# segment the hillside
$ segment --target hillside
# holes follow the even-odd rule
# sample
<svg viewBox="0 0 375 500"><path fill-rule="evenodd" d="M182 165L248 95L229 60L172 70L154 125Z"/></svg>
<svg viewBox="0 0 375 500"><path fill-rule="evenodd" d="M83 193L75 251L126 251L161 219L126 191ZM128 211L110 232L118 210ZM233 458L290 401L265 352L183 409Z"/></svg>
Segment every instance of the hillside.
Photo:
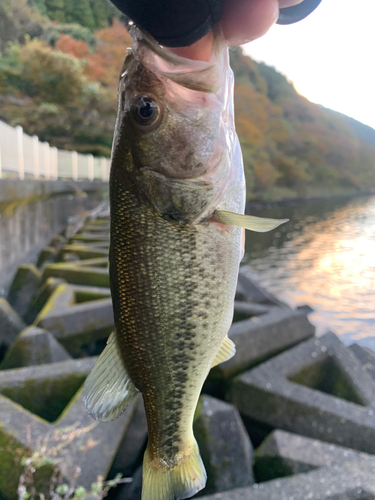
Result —
<svg viewBox="0 0 375 500"><path fill-rule="evenodd" d="M351 128L357 136L357 137L371 146L375 149L375 131L373 128L358 121L353 118L340 114L346 120L347 120Z"/></svg>
<svg viewBox="0 0 375 500"><path fill-rule="evenodd" d="M73 9L69 0L0 0L0 118L13 125L22 125L27 133L34 134L60 148L73 149L98 155L109 155L117 105L116 98L118 74L131 39L118 18L118 13L107 0L86 0L80 2L80 9ZM375 187L375 130L345 116L312 103L298 94L285 77L266 65L257 63L246 56L238 48L231 50L231 63L236 77L235 96L236 124L244 155L248 199L277 199L300 196L325 196L366 191Z"/></svg>
<svg viewBox="0 0 375 500"><path fill-rule="evenodd" d="M235 105L237 130L242 144L248 190L248 198L278 199L299 196L328 196L370 189L375 186L375 142L371 144L365 141L366 137L353 127L353 120L341 114L312 103L298 94L286 78L273 68L258 63L243 55L241 50L237 49L231 53L231 62L236 78ZM367 131L369 127L360 124Z"/></svg>

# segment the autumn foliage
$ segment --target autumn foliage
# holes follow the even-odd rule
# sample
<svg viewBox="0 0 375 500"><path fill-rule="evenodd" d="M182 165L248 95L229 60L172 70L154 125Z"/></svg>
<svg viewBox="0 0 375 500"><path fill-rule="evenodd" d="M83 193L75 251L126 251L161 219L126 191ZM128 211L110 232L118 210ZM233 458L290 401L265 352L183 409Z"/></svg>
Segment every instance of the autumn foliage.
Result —
<svg viewBox="0 0 375 500"><path fill-rule="evenodd" d="M236 77L235 98L236 126L242 146L245 170L248 187L247 192L248 198L274 199L299 196L329 196L333 194L351 193L375 188L375 142L371 145L361 140L352 128L348 119L342 115L312 103L297 93L291 83L274 69L258 63L243 55L240 49L231 52L231 62Z"/></svg>
<svg viewBox="0 0 375 500"><path fill-rule="evenodd" d="M119 73L131 40L124 26L116 17L112 17L111 24L93 32L82 26L75 24L58 24L42 16L23 0L1 0L0 18L3 10L8 22L0 34L0 118L13 125L22 125L27 133L34 134L58 147L109 156L116 114L117 101L116 96ZM300 196L322 196L375 188L375 142L361 140L351 122L342 115L311 103L298 94L285 77L271 68L245 57L240 49L231 50L231 64L236 78L235 93L236 126L242 147L247 184L247 198L273 199ZM64 11L64 19L69 19L69 3L50 0L38 0L40 9L48 9L58 17ZM90 5L98 27L103 0L86 0L81 7Z"/></svg>
<svg viewBox="0 0 375 500"><path fill-rule="evenodd" d="M121 22L114 18L111 26L95 32L96 42L95 51L91 52L87 43L80 40L76 40L71 37L66 35L61 37L55 44L55 49L76 58L84 61L84 73L91 82L98 82L106 87L117 90L117 86L119 74L127 49L131 43L129 34Z"/></svg>

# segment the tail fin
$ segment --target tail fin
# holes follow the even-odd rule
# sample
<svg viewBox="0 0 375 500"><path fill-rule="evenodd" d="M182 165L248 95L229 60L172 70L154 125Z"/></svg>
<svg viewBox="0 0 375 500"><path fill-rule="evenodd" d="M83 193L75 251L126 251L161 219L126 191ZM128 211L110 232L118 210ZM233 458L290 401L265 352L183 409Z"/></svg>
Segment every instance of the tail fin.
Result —
<svg viewBox="0 0 375 500"><path fill-rule="evenodd" d="M207 475L199 452L198 446L193 436L193 440L190 453L182 457L181 461L173 467L169 467L163 466L160 462L152 461L147 447L144 458L143 465L143 477L142 500L180 500L189 498L205 487Z"/></svg>

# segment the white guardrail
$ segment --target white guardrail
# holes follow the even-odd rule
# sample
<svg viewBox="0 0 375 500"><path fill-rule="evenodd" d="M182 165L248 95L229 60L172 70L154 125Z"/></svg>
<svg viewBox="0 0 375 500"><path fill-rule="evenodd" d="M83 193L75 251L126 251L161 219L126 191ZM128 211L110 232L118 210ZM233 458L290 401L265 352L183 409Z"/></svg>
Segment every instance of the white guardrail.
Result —
<svg viewBox="0 0 375 500"><path fill-rule="evenodd" d="M51 146L46 142L39 141L38 137L25 134L21 126L12 127L0 120L0 178L11 177L21 179L28 178L54 180L59 179L68 179L79 180L83 179L108 181L109 176L110 160L104 157L98 158L90 154L81 154L74 151L61 150Z"/></svg>

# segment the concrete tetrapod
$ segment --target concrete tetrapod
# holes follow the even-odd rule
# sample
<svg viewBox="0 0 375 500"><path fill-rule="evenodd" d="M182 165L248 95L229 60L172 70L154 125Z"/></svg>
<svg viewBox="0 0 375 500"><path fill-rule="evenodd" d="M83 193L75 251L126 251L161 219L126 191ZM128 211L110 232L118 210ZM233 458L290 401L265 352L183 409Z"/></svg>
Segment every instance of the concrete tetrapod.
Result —
<svg viewBox="0 0 375 500"><path fill-rule="evenodd" d="M6 299L0 298L0 350L6 350L16 338L17 336L26 326L22 319L10 305Z"/></svg>
<svg viewBox="0 0 375 500"><path fill-rule="evenodd" d="M72 263L58 263L46 265L43 272L42 279L43 282L50 277L60 278L65 279L68 283L88 286L109 287L109 283L108 258L97 258L82 260Z"/></svg>
<svg viewBox="0 0 375 500"><path fill-rule="evenodd" d="M351 351L331 332L318 339L312 339L297 346L235 379L227 398L237 407L242 415L262 424L352 448L370 453L375 453L375 381L363 370L360 362Z"/></svg>
<svg viewBox="0 0 375 500"><path fill-rule="evenodd" d="M57 255L57 250L53 247L45 247L40 251L37 262L37 267L39 268L43 266L44 264L48 263L52 263L56 261Z"/></svg>
<svg viewBox="0 0 375 500"><path fill-rule="evenodd" d="M71 477L74 467L79 466L81 470L78 483L86 488L90 488L91 483L96 481L98 475L106 477L123 436L127 429L134 409L134 404L122 417L111 423L95 423L87 413L82 403L80 387L96 361L95 357L14 370L0 371L0 461L1 465L0 476L0 496L10 500L16 499L18 478L21 469L19 464L20 452L25 456L29 450L37 450L42 444L48 447L66 436L66 445L59 452L58 458L62 458L61 466L65 475ZM52 472L47 470L44 484L48 483L48 475ZM71 434L75 436L73 440L68 440Z"/></svg>
<svg viewBox="0 0 375 500"><path fill-rule="evenodd" d="M62 279L58 278L47 278L45 282L41 285L30 304L27 312L24 317L25 321L29 324L33 323L33 322L44 306L55 289L60 285L66 283L66 281Z"/></svg>
<svg viewBox="0 0 375 500"><path fill-rule="evenodd" d="M258 481L268 481L280 477L288 476L306 472L317 468L335 465L339 465L346 461L357 462L364 464L367 461L373 461L375 456L350 449L280 430L275 430L268 436L258 448L255 453L255 470Z"/></svg>
<svg viewBox="0 0 375 500"><path fill-rule="evenodd" d="M111 479L120 473L126 477L131 477L132 481L118 486L115 496L116 500L137 500L141 498L142 480L142 464L144 452L146 448L148 433L146 415L142 396L138 396L138 401L129 426L124 438L119 446L117 454L114 460L107 479Z"/></svg>
<svg viewBox="0 0 375 500"><path fill-rule="evenodd" d="M237 409L231 405L206 395L201 395L194 418L194 434L198 443L201 456L206 468L207 476L206 493L213 493L253 484L254 480L252 469L253 448Z"/></svg>
<svg viewBox="0 0 375 500"><path fill-rule="evenodd" d="M25 315L29 306L41 283L41 272L32 264L24 264L19 266L9 290L8 297L9 302L17 313L22 317Z"/></svg>
<svg viewBox="0 0 375 500"><path fill-rule="evenodd" d="M255 282L256 281L251 280L249 276L251 272L248 266L242 265L239 271L238 284L236 294L236 300L242 300L246 302L271 306L286 307L290 307L286 305L286 304L279 300L260 285Z"/></svg>
<svg viewBox="0 0 375 500"><path fill-rule="evenodd" d="M109 240L109 232L107 231L105 232L97 232L93 233L83 232L79 232L71 238L70 239L70 244L83 244L88 243L86 244L97 242L104 242Z"/></svg>
<svg viewBox="0 0 375 500"><path fill-rule="evenodd" d="M299 474L288 478L278 479L246 488L240 488L230 491L208 496L202 496L200 500L375 500L375 458L363 463L359 462L346 462L340 465L324 468L304 474Z"/></svg>
<svg viewBox="0 0 375 500"><path fill-rule="evenodd" d="M291 347L313 336L315 332L315 328L308 320L306 315L302 312L292 310L288 308L274 307L268 307L262 314L252 314L255 310L253 304L244 304L235 302L235 316L245 315L247 308L249 318L233 323L229 332L229 336L236 345L236 353L234 357L214 368L210 373L210 378L219 379L226 379L262 362Z"/></svg>
<svg viewBox="0 0 375 500"><path fill-rule="evenodd" d="M375 352L370 349L366 347L363 347L357 344L352 344L349 348L355 355L360 361L364 370L368 372L372 377L375 380Z"/></svg>
<svg viewBox="0 0 375 500"><path fill-rule="evenodd" d="M19 334L14 342L9 348L3 360L0 365L0 370L7 370L16 368L57 362L71 359L71 357L58 341L57 342L51 333L34 326L30 326L24 330Z"/></svg>
<svg viewBox="0 0 375 500"><path fill-rule="evenodd" d="M113 329L114 323L112 304L109 288L77 286L66 284L62 284L56 288L35 320L35 325L50 332L65 348L73 356L82 356L82 348L100 339L105 340Z"/></svg>
<svg viewBox="0 0 375 500"><path fill-rule="evenodd" d="M62 247L58 255L58 260L63 260L65 255L72 253L78 256L82 260L89 259L93 259L105 257L108 257L108 249L104 248L104 249L92 247L93 246L83 245L66 245Z"/></svg>

